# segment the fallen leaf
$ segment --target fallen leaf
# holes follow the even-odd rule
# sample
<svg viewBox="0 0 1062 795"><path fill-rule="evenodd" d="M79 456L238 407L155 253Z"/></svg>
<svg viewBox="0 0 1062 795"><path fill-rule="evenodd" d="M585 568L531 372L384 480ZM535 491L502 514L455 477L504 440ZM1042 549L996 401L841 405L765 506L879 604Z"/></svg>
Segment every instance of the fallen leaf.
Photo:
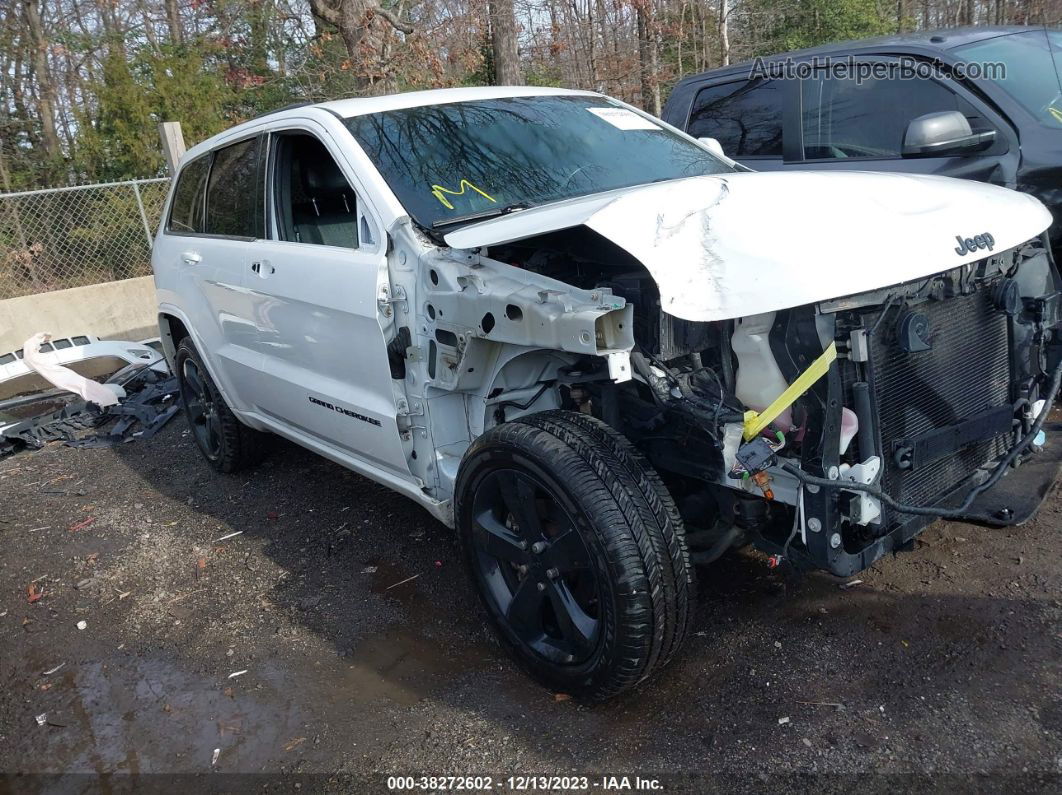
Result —
<svg viewBox="0 0 1062 795"><path fill-rule="evenodd" d="M555 693L554 696L555 702L560 702L567 701L571 699L570 695L566 693Z"/></svg>
<svg viewBox="0 0 1062 795"><path fill-rule="evenodd" d="M198 569L203 570L207 567L207 559L204 557L199 557L197 561L197 565Z"/></svg>
<svg viewBox="0 0 1062 795"><path fill-rule="evenodd" d="M304 737L298 737L294 738L287 743L284 748L285 751L291 751L307 739Z"/></svg>
<svg viewBox="0 0 1062 795"><path fill-rule="evenodd" d="M31 604L38 602L44 595L44 588L38 589L35 583L31 583L27 588L27 594L28 602Z"/></svg>
<svg viewBox="0 0 1062 795"><path fill-rule="evenodd" d="M95 517L89 517L89 518L71 525L67 528L69 532L74 532L79 531L89 526L95 521Z"/></svg>

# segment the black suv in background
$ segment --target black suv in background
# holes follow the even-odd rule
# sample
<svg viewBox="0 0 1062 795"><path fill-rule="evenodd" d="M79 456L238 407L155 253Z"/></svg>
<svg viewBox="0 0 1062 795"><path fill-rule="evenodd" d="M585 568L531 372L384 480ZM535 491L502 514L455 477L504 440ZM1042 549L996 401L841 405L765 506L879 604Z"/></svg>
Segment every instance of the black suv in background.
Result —
<svg viewBox="0 0 1062 795"><path fill-rule="evenodd" d="M726 155L756 170L809 169L847 169L935 174L1000 184L1033 194L1048 206L1056 220L1049 233L1057 261L1062 249L1062 30L1024 27L979 27L944 30L842 43L776 55L761 61L722 68L684 79L674 89L663 112L664 120L696 137L717 139ZM1003 64L1005 76L972 75L971 64ZM850 71L841 77L827 66L843 62ZM873 63L882 66L868 78ZM919 79L909 77L917 69Z"/></svg>

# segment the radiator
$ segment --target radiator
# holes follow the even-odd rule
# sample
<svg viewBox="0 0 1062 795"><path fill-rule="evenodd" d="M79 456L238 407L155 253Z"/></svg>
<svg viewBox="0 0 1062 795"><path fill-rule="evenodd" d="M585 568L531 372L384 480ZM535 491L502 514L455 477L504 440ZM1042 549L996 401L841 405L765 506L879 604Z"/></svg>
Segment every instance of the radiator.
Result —
<svg viewBox="0 0 1062 795"><path fill-rule="evenodd" d="M1005 452L1010 438L1006 433L971 444L950 455L912 471L901 469L893 459L892 440L912 437L977 415L988 409L1009 404L1011 376L1007 317L994 308L989 287L975 293L939 301L930 300L911 307L929 320L931 349L908 354L899 344L896 327L905 310L892 308L870 341L869 379L876 403L884 463L882 487L887 494L902 502L920 505L931 504L948 494L980 467ZM909 520L908 514L885 515L886 525ZM877 318L866 318L869 328Z"/></svg>

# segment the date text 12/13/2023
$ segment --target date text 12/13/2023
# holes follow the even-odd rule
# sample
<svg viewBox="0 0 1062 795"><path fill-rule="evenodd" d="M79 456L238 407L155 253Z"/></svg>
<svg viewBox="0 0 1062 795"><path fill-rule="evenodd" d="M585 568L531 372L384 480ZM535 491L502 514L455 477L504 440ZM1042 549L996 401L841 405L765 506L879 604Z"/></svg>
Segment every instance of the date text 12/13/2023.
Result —
<svg viewBox="0 0 1062 795"><path fill-rule="evenodd" d="M659 791L665 788L658 778L620 775L576 776L510 775L505 777L485 776L388 776L386 784L390 791L477 791L495 790L521 792L548 791L586 791L591 790L614 791Z"/></svg>

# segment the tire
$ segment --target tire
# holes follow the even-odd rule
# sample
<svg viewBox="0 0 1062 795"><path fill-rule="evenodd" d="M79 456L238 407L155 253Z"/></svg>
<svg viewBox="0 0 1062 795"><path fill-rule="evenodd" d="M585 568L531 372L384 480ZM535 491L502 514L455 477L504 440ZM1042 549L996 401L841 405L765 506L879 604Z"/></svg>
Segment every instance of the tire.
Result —
<svg viewBox="0 0 1062 795"><path fill-rule="evenodd" d="M467 565L498 638L529 674L548 687L590 701L604 700L633 687L666 665L681 647L691 625L695 594L694 569L690 563L681 517L668 491L644 457L620 434L594 417L563 411L547 411L493 427L474 442L465 455L456 485L455 517Z"/></svg>
<svg viewBox="0 0 1062 795"><path fill-rule="evenodd" d="M204 458L218 473L233 473L259 463L265 454L268 435L250 428L239 421L226 404L190 339L186 337L179 343L175 357L175 363L180 389L181 404L196 444Z"/></svg>

